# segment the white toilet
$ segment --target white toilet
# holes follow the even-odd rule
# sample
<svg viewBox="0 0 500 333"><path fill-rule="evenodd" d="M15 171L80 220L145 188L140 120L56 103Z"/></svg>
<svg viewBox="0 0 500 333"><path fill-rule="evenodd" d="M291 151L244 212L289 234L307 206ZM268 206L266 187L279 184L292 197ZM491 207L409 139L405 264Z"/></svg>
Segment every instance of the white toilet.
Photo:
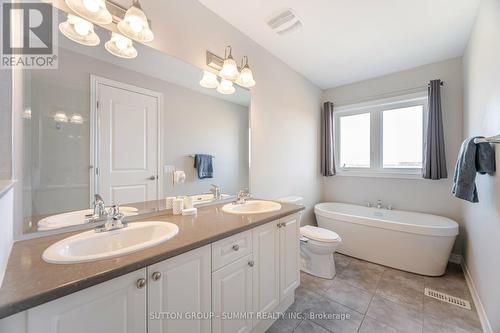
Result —
<svg viewBox="0 0 500 333"><path fill-rule="evenodd" d="M330 230L313 226L307 225L300 228L300 260L301 270L309 274L326 279L333 279L336 273L334 259L333 255L342 240L340 236L334 232ZM303 198L295 196L291 196L278 199L278 201L298 204L302 204Z"/></svg>
<svg viewBox="0 0 500 333"><path fill-rule="evenodd" d="M307 225L300 228L300 252L301 270L312 275L327 279L333 279L336 273L334 259L333 255L342 240L339 235L332 231L326 229L308 225Z"/></svg>

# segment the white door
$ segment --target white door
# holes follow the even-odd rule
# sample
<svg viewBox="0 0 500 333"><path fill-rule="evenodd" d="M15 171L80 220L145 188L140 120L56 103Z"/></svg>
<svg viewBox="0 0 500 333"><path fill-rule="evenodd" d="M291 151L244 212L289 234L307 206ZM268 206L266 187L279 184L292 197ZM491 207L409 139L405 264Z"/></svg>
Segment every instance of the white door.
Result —
<svg viewBox="0 0 500 333"><path fill-rule="evenodd" d="M96 90L97 100L97 148L98 152L97 163L98 183L96 190L103 198L107 204L120 204L153 200L158 200L158 119L159 103L158 96L149 95L143 92L134 91L128 86L122 88L105 83L98 82Z"/></svg>
<svg viewBox="0 0 500 333"><path fill-rule="evenodd" d="M146 333L146 286L138 285L138 281L145 282L146 274L146 268L128 274L41 305L27 311L27 333L100 333L123 332Z"/></svg>
<svg viewBox="0 0 500 333"><path fill-rule="evenodd" d="M293 294L295 289L298 287L300 279L299 262L299 232L300 214L294 214L280 219L280 223L283 225L280 229L280 301Z"/></svg>
<svg viewBox="0 0 500 333"><path fill-rule="evenodd" d="M261 312L261 313L270 312L279 304L280 300L279 278L280 274L279 267L279 230L278 225L279 221L273 221L273 222L262 225L253 229L253 243L254 259L255 265L253 269L253 297L254 313ZM259 322L258 318L254 318L254 326Z"/></svg>
<svg viewBox="0 0 500 333"><path fill-rule="evenodd" d="M252 317L229 317L229 315L234 316L249 314L252 310L252 267L253 269L252 253L220 269L212 274L212 310L215 316L212 321L212 333L244 333L249 332L252 328Z"/></svg>
<svg viewBox="0 0 500 333"><path fill-rule="evenodd" d="M148 287L148 302L150 318L148 324L148 333L209 333L211 329L211 317L189 318L184 315L188 313L194 313L209 316L211 309L211 256L210 245L208 245L148 267L149 282ZM155 317L155 313L161 312L182 314L179 318L167 318Z"/></svg>

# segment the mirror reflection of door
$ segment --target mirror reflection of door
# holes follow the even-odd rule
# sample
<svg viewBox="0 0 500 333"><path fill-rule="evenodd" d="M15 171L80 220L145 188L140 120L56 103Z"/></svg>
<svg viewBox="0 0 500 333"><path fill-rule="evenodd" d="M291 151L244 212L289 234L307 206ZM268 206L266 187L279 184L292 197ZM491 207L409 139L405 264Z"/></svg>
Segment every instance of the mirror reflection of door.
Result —
<svg viewBox="0 0 500 333"><path fill-rule="evenodd" d="M158 170L158 140L159 136L158 125L161 94L140 88L105 79L94 77L96 110L95 115L94 137L98 144L94 155L95 159L91 182L94 186L94 193L100 194L107 205L157 200L159 195Z"/></svg>

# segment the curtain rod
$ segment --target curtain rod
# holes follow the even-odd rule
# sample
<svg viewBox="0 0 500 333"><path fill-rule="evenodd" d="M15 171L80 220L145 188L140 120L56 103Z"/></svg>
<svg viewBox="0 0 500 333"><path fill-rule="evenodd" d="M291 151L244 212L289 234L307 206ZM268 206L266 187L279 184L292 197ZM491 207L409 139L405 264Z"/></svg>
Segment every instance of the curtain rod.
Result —
<svg viewBox="0 0 500 333"><path fill-rule="evenodd" d="M379 99L395 97L399 95L406 94L415 93L423 91L428 88L430 84L424 85L412 88L398 90L380 94L368 96L353 100L350 100L343 102L342 101L338 104L334 103L334 105L339 107L354 104L366 102ZM441 86L444 86L444 81L441 81Z"/></svg>

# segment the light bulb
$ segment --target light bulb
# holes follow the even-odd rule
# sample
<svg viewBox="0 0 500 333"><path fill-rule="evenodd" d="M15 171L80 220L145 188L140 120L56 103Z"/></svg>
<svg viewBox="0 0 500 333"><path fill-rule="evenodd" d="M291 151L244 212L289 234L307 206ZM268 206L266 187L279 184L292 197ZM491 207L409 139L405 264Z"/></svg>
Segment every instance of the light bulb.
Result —
<svg viewBox="0 0 500 333"><path fill-rule="evenodd" d="M130 27L133 32L137 34L143 30L143 26L141 18L140 18L137 16L128 16L126 20Z"/></svg>
<svg viewBox="0 0 500 333"><path fill-rule="evenodd" d="M60 111L59 111L55 113L53 117L54 121L60 123L66 123L68 122L68 118L66 114L64 112Z"/></svg>
<svg viewBox="0 0 500 333"><path fill-rule="evenodd" d="M120 36L116 38L115 37L114 43L115 41L115 44L119 50L123 51L127 49L129 44L127 39L121 36Z"/></svg>
<svg viewBox="0 0 500 333"><path fill-rule="evenodd" d="M82 19L78 20L74 23L74 28L76 33L81 36L87 36L92 28L91 25L91 23Z"/></svg>
<svg viewBox="0 0 500 333"><path fill-rule="evenodd" d="M91 12L94 13L98 12L100 8L100 5L98 0L83 0L83 5L85 8L86 9Z"/></svg>

